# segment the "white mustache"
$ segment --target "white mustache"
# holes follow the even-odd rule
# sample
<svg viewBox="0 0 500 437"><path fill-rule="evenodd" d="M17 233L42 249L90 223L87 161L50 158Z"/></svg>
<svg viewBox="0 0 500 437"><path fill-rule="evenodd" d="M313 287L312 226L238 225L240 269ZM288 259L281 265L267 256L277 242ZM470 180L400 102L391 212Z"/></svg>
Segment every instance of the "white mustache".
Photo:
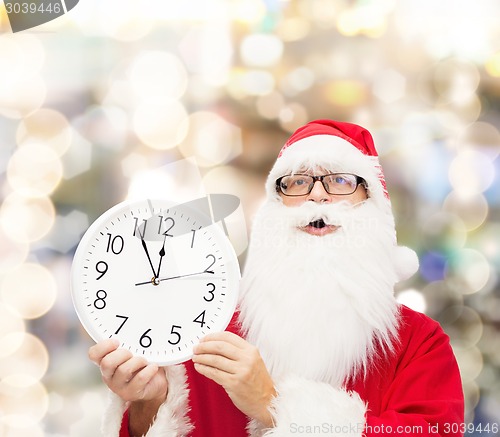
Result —
<svg viewBox="0 0 500 437"><path fill-rule="evenodd" d="M300 227L306 226L310 223L321 219L328 225L332 225L341 227L353 222L353 216L357 210L361 205L353 205L345 201L329 204L320 204L313 202L307 202L297 207L287 207L286 216L291 226Z"/></svg>

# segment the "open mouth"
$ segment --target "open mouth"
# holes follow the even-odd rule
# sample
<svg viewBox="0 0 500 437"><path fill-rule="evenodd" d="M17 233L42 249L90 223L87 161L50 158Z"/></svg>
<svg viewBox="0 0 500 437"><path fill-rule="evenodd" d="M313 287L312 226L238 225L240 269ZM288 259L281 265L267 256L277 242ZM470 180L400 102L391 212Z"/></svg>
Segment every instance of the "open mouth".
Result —
<svg viewBox="0 0 500 437"><path fill-rule="evenodd" d="M312 221L307 225L300 229L312 235L319 235L319 236L328 234L333 232L337 230L339 226L327 224L323 219L318 219L313 221Z"/></svg>
<svg viewBox="0 0 500 437"><path fill-rule="evenodd" d="M327 226L323 219L318 219L320 220L317 220L310 222L308 226L311 226L315 228L319 229L323 228Z"/></svg>

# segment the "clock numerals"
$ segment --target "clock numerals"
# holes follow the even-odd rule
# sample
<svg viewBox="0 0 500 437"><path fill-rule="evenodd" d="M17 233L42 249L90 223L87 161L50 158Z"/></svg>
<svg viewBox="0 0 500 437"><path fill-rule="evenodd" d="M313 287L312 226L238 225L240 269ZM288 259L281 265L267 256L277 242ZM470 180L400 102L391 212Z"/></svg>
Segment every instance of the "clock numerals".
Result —
<svg viewBox="0 0 500 437"><path fill-rule="evenodd" d="M215 264L216 260L216 257L214 255L210 254L206 256L206 259L210 259L211 257L212 261L211 263L204 271L208 273L212 273L214 272L209 269Z"/></svg>
<svg viewBox="0 0 500 437"><path fill-rule="evenodd" d="M136 236L138 233L141 239L143 239L145 235L146 232L147 220L145 219L142 220L143 222L141 226L143 226L143 230L142 235L140 231L140 226L138 226L138 220L140 220L136 217L134 217L135 222L133 236Z"/></svg>
<svg viewBox="0 0 500 437"><path fill-rule="evenodd" d="M96 264L96 271L101 274L95 279L97 280L101 279L106 273L108 270L108 264L104 261L98 261Z"/></svg>
<svg viewBox="0 0 500 437"><path fill-rule="evenodd" d="M148 329L140 338L139 342L140 344L143 348L149 348L152 344L152 338L148 336L149 332L152 330L150 329Z"/></svg>
<svg viewBox="0 0 500 437"><path fill-rule="evenodd" d="M167 217L165 218L161 215L157 217L159 217L160 221L159 223L158 234L166 236L173 236L169 234L169 231L173 228L175 224L175 220L171 217ZM164 221L165 223L166 230L162 232L163 224Z"/></svg>
<svg viewBox="0 0 500 437"><path fill-rule="evenodd" d="M182 329L182 327L177 325L173 325L171 329L171 330L170 334L174 336L174 341L170 340L168 340L168 344L169 343L172 345L176 345L181 341L181 337L180 333L176 331Z"/></svg>
<svg viewBox="0 0 500 437"><path fill-rule="evenodd" d="M205 315L206 311L205 310L197 316L193 321L193 322L198 323L203 327L206 324L205 319Z"/></svg>
<svg viewBox="0 0 500 437"><path fill-rule="evenodd" d="M191 232L192 230L192 235L191 244L190 248L193 248L194 247L194 243L195 239L196 230L192 229Z"/></svg>
<svg viewBox="0 0 500 437"><path fill-rule="evenodd" d="M209 297L205 296L202 298L207 302L212 302L215 297L214 290L215 292L216 287L214 283L207 283L206 286L210 288L212 288L208 290Z"/></svg>
<svg viewBox="0 0 500 437"><path fill-rule="evenodd" d="M113 254L117 255L121 253L124 247L124 240L122 236L121 235L117 235L113 237L111 233L107 233L108 239L106 252L110 252L110 250Z"/></svg>
<svg viewBox="0 0 500 437"><path fill-rule="evenodd" d="M116 315L117 318L119 318L123 319L123 321L115 332L115 335L119 333L119 332L122 328L129 318L129 317L126 316Z"/></svg>
<svg viewBox="0 0 500 437"><path fill-rule="evenodd" d="M106 303L105 299L107 298L107 293L106 291L101 289L96 292L96 299L94 302L94 306L96 309L101 310L105 308L106 307Z"/></svg>

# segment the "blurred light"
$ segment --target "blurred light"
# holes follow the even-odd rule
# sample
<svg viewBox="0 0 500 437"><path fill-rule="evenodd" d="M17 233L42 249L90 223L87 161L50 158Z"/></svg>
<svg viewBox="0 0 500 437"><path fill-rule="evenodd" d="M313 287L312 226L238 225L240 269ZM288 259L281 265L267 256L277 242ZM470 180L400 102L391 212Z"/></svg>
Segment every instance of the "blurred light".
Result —
<svg viewBox="0 0 500 437"><path fill-rule="evenodd" d="M5 380L9 378L16 381L16 386L28 386L34 382L42 379L48 369L49 355L45 346L39 338L31 334L18 332L10 334L11 337L16 336L19 338L12 342L20 345L10 355L2 357L0 361L0 380Z"/></svg>
<svg viewBox="0 0 500 437"><path fill-rule="evenodd" d="M92 158L92 144L78 133L79 132L74 131L73 136L72 145L66 154L62 157L63 169L63 175L64 179L68 180L77 176L89 170L91 166Z"/></svg>
<svg viewBox="0 0 500 437"><path fill-rule="evenodd" d="M401 99L405 96L406 86L406 81L405 77L395 70L390 69L388 70L384 70L377 74L373 83L373 94L385 103L393 103Z"/></svg>
<svg viewBox="0 0 500 437"><path fill-rule="evenodd" d="M231 29L229 25L219 19L212 23L205 21L204 25L190 30L178 45L179 53L189 72L200 74L204 81L213 86L223 86L227 83L232 63L233 51ZM208 7L204 5L203 10Z"/></svg>
<svg viewBox="0 0 500 437"><path fill-rule="evenodd" d="M464 131L458 140L460 148L469 149L478 149L486 154L493 159L500 155L500 133L496 127L489 123L485 122L475 122L468 126Z"/></svg>
<svg viewBox="0 0 500 437"><path fill-rule="evenodd" d="M0 115L10 118L19 119L40 108L44 102L46 97L46 87L44 81L39 77L29 78L24 82L17 80L9 85L0 87ZM2 80L0 73L0 81Z"/></svg>
<svg viewBox="0 0 500 437"><path fill-rule="evenodd" d="M397 294L396 298L399 303L404 305L412 309L421 313L425 313L427 308L427 304L425 298L421 292L417 290L413 289L410 289L401 291Z"/></svg>
<svg viewBox="0 0 500 437"><path fill-rule="evenodd" d="M136 41L148 34L152 27L152 21L146 15L152 6L144 3L138 3L133 0L108 0L105 2L99 2L99 11L97 15L102 32L119 41Z"/></svg>
<svg viewBox="0 0 500 437"><path fill-rule="evenodd" d="M293 96L299 93L307 90L311 88L314 84L315 79L315 75L313 71L306 67L299 67L294 69L283 78L280 83L280 87L286 95Z"/></svg>
<svg viewBox="0 0 500 437"><path fill-rule="evenodd" d="M344 107L353 107L363 105L367 99L367 92L365 84L359 81L353 80L337 80L339 81L334 81L326 87L326 97L332 104Z"/></svg>
<svg viewBox="0 0 500 437"><path fill-rule="evenodd" d="M28 255L29 251L29 244L25 241L14 241L4 230L0 224L0 275L6 272L24 262Z"/></svg>
<svg viewBox="0 0 500 437"><path fill-rule="evenodd" d="M42 197L51 194L59 184L62 178L63 169L61 161L58 155L50 148L42 144L29 144L18 149L11 158L7 170L7 178L12 189L19 194L26 197Z"/></svg>
<svg viewBox="0 0 500 437"><path fill-rule="evenodd" d="M281 110L279 115L280 127L289 132L293 132L299 127L307 123L309 118L307 111L303 105L296 103L291 103L285 107Z"/></svg>
<svg viewBox="0 0 500 437"><path fill-rule="evenodd" d="M256 70L249 70L238 77L238 85L246 95L255 96L260 96L265 95L270 93L274 90L275 86L275 80L272 74L266 71Z"/></svg>
<svg viewBox="0 0 500 437"><path fill-rule="evenodd" d="M38 74L42 68L45 58L44 48L37 37L31 35L17 33L13 35L0 35L0 76L0 114L10 118L20 118L39 108L45 99L46 91L44 82Z"/></svg>
<svg viewBox="0 0 500 437"><path fill-rule="evenodd" d="M122 172L125 177L132 178L135 173L142 171L147 170L148 164L148 160L146 155L139 153L132 152L124 158L122 159L121 164Z"/></svg>
<svg viewBox="0 0 500 437"><path fill-rule="evenodd" d="M479 313L472 308L465 306L449 306L439 315L439 321L443 326L446 332L453 340L454 347L469 348L478 344L483 335L483 322Z"/></svg>
<svg viewBox="0 0 500 437"><path fill-rule="evenodd" d="M60 157L67 151L70 146L72 137L72 132L68 121L64 115L57 111L45 108L41 108L19 122L16 138L18 144L29 143L41 143L50 148Z"/></svg>
<svg viewBox="0 0 500 437"><path fill-rule="evenodd" d="M15 437L28 436L36 437L45 435L41 433L37 424L42 420L46 413L48 408L48 395L44 386L32 378L27 377L20 385L18 376L13 376L0 379L0 410L3 414L0 418L0 422L6 425L11 430L2 435Z"/></svg>
<svg viewBox="0 0 500 437"><path fill-rule="evenodd" d="M488 282L490 278L490 266L484 255L477 251L472 249L463 249L455 251L449 261L449 268L447 272L447 280L459 281L459 285L462 286L461 290L463 294L470 294L480 291Z"/></svg>
<svg viewBox="0 0 500 437"><path fill-rule="evenodd" d="M494 179L495 173L491 159L482 153L474 150L466 150L459 153L455 159L451 163L449 170L449 179L452 186L457 192L459 196L471 196L483 192L490 186Z"/></svg>
<svg viewBox="0 0 500 437"><path fill-rule="evenodd" d="M21 346L23 337L17 334L25 332L25 324L21 317L12 307L0 302L0 358L11 355Z"/></svg>
<svg viewBox="0 0 500 437"><path fill-rule="evenodd" d="M241 44L241 56L243 61L247 66L254 67L269 67L278 63L282 57L283 51L283 42L273 34L261 34L252 34L245 37Z"/></svg>
<svg viewBox="0 0 500 437"><path fill-rule="evenodd" d="M175 202L184 202L204 196L206 194L203 188L201 175L197 164L195 158L190 158L172 162L156 170L151 170L139 171L133 176L130 184L127 199L157 198Z"/></svg>
<svg viewBox="0 0 500 437"><path fill-rule="evenodd" d="M376 38L381 36L386 32L387 28L386 11L382 9L380 5L372 4L374 5L368 4L362 6L358 6L343 10L338 17L337 28L340 33L346 36L354 36L358 34L363 34L367 36Z"/></svg>
<svg viewBox="0 0 500 437"><path fill-rule="evenodd" d="M242 200L248 193L248 187L241 172L232 167L226 166L219 166L208 171L203 178L203 183L208 193L220 193L220 192L237 195ZM248 244L247 227L246 229L245 216L241 205L236 211L224 220L228 231L229 237L237 255L242 254L247 248Z"/></svg>
<svg viewBox="0 0 500 437"><path fill-rule="evenodd" d="M81 236L87 229L89 225L89 220L87 214L77 210L73 210L65 215L57 215L54 227L47 237L48 242L45 244L50 248L64 254L68 253L79 241Z"/></svg>
<svg viewBox="0 0 500 437"><path fill-rule="evenodd" d="M424 279L429 282L437 281L443 279L445 276L447 261L445 256L438 252L430 251L431 252L426 252L420 256L420 265L419 272Z"/></svg>
<svg viewBox="0 0 500 437"><path fill-rule="evenodd" d="M104 147L111 150L120 150L124 148L126 140L129 134L129 119L128 112L118 106L92 105L87 108L84 114L78 117L73 120L73 125L84 138L97 146Z"/></svg>
<svg viewBox="0 0 500 437"><path fill-rule="evenodd" d="M146 52L141 52L134 61L131 67L129 76L133 91L139 98L144 99L158 98L159 99L179 99L185 92L187 87L188 79L185 68L181 61L175 56L167 52L157 51L148 51Z"/></svg>
<svg viewBox="0 0 500 437"><path fill-rule="evenodd" d="M302 17L298 16L297 17L283 18L278 25L277 30L277 34L283 42L287 42L296 41L300 40L304 38L309 34L311 29L311 25L309 21Z"/></svg>
<svg viewBox="0 0 500 437"><path fill-rule="evenodd" d="M443 204L443 211L445 211L456 215L461 218L468 232L469 231L474 230L483 225L487 218L489 211L488 202L482 194L470 195L461 195L460 192L452 191L445 200Z"/></svg>
<svg viewBox="0 0 500 437"><path fill-rule="evenodd" d="M33 242L39 240L47 234L53 226L55 219L55 209L50 199L46 197L29 199L23 197L16 194L11 194L5 198L4 202L0 207L0 226L6 234L15 241L24 242Z"/></svg>
<svg viewBox="0 0 500 437"><path fill-rule="evenodd" d="M500 76L500 51L498 51L494 53L486 60L485 64L485 68L489 75L495 78L499 78Z"/></svg>
<svg viewBox="0 0 500 437"><path fill-rule="evenodd" d="M161 99L148 99L139 104L133 115L133 127L135 132L142 142L154 149L164 150L173 148L183 141L187 134L188 130L188 115L184 106L179 102L175 100Z"/></svg>
<svg viewBox="0 0 500 437"><path fill-rule="evenodd" d="M198 165L202 167L208 167L223 164L241 154L242 150L242 141L240 128L230 123L215 113L209 112L202 111L193 113L189 117L189 131L186 138L179 148L185 158L194 157Z"/></svg>
<svg viewBox="0 0 500 437"><path fill-rule="evenodd" d="M25 319L32 319L40 317L50 310L54 303L56 298L56 286L54 278L50 271L39 264L25 263L5 274L0 283L0 295L5 303L11 306Z"/></svg>
<svg viewBox="0 0 500 437"><path fill-rule="evenodd" d="M261 22L264 18L266 14L266 8L264 2L260 0L239 0L236 2L230 2L229 6L231 9L232 15L232 19L243 23L252 24L257 24Z"/></svg>
<svg viewBox="0 0 500 437"><path fill-rule="evenodd" d="M258 97L256 103L256 107L258 112L261 117L268 119L278 119L279 115L285 104L285 99L280 93L275 91L263 96Z"/></svg>
<svg viewBox="0 0 500 437"><path fill-rule="evenodd" d="M434 69L433 85L435 90L440 94L440 103L448 103L453 102L457 104L467 103L476 91L479 85L480 79L480 74L476 66L471 62L466 62L462 60L451 58L437 63Z"/></svg>
<svg viewBox="0 0 500 437"><path fill-rule="evenodd" d="M143 170L145 171L137 171L133 176L128 190L127 199L133 200L133 199L156 198L165 198L169 199L168 193L176 190L176 183L175 179L166 173L153 171Z"/></svg>
<svg viewBox="0 0 500 437"><path fill-rule="evenodd" d="M479 349L475 346L466 348L452 346L455 354L459 367L463 383L475 381L473 380L478 377L481 372L483 365L483 358L481 353Z"/></svg>
<svg viewBox="0 0 500 437"><path fill-rule="evenodd" d="M441 212L432 215L422 222L420 228L422 235L422 242L426 248L440 252L442 251L448 253L461 249L465 244L467 237L467 231L463 222L460 218L453 214Z"/></svg>

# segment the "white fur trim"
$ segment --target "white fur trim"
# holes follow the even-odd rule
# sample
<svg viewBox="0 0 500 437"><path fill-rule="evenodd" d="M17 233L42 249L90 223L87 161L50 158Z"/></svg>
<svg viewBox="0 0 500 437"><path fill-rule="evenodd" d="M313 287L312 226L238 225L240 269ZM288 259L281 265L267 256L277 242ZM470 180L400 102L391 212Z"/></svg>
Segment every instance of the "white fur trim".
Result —
<svg viewBox="0 0 500 437"><path fill-rule="evenodd" d="M330 171L336 171L356 174L364 178L368 185L369 197L373 198L380 206L390 203L384 193L384 188L381 183L383 176L378 157L365 155L352 144L342 138L331 135L314 135L297 141L285 149L272 168L266 183L267 194L270 198L279 199L275 186L276 179L287 174L297 172L302 168L325 167Z"/></svg>
<svg viewBox="0 0 500 437"><path fill-rule="evenodd" d="M397 275L398 275L398 281L403 281L411 277L415 273L416 273L419 267L419 261L417 255L415 251L405 246L396 246L393 255L393 259Z"/></svg>
<svg viewBox="0 0 500 437"><path fill-rule="evenodd" d="M166 400L160 407L154 422L144 437L180 437L189 435L192 429L192 426L186 414L189 410L188 403L188 396L187 379L185 369L183 365L166 367L169 389L168 395ZM111 392L110 402L104 415L102 430L104 437L110 437L118 436L124 412L128 409L128 404L115 394Z"/></svg>
<svg viewBox="0 0 500 437"><path fill-rule="evenodd" d="M344 436L362 436L365 425L366 406L357 393L335 388L328 384L314 381L295 376L289 376L276 385L278 395L273 402L271 410L275 423L275 427L271 429L265 429L254 420L249 426L249 432L252 437L262 436L269 437L287 437L291 435L307 435L314 434Z"/></svg>

